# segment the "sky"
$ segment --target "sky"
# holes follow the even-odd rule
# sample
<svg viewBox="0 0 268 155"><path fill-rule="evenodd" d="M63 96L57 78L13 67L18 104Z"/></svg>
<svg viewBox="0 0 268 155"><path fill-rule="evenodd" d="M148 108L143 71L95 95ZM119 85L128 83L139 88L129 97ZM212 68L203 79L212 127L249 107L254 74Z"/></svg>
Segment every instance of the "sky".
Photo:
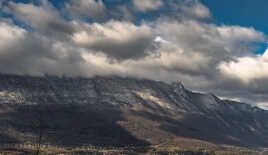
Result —
<svg viewBox="0 0 268 155"><path fill-rule="evenodd" d="M115 76L143 78L168 82L182 81L187 88L197 91L213 93L221 97L244 102L257 106L268 109L268 56L267 43L268 27L266 12L268 8L268 2L264 0L255 1L249 0L238 0L234 1L228 0L221 1L209 0L0 0L0 72L11 74L42 76L46 74L55 75L92 77L97 75L102 76Z"/></svg>

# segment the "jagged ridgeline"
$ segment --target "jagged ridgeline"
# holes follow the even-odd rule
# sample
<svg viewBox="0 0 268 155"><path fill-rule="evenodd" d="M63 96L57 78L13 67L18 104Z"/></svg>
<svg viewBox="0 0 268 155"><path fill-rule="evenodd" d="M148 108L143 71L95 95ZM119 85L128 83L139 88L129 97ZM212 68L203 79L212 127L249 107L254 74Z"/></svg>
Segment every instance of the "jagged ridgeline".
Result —
<svg viewBox="0 0 268 155"><path fill-rule="evenodd" d="M264 110L242 103L220 99L212 94L206 94L194 93L188 90L180 83L167 84L167 83L141 79L110 77L74 78L46 76L44 77L38 77L7 75L0 74L0 143L24 143L29 142L33 143L37 140L41 127L43 136L42 143L47 143L56 145L73 146L80 146L85 144L111 146L122 146L129 145L144 146L162 144L175 144L182 145L182 141L186 145L186 140L190 146L191 144L202 141L218 144L226 144L242 146L254 146L263 147L268 146L268 112Z"/></svg>

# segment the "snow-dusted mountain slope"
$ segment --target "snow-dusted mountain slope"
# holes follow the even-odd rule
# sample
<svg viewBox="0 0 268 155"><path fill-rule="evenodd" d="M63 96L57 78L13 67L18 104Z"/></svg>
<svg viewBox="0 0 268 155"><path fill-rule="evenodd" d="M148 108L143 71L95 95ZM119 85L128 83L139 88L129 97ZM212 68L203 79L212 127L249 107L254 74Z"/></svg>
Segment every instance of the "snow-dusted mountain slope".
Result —
<svg viewBox="0 0 268 155"><path fill-rule="evenodd" d="M103 143L109 145L121 144L122 145L133 143L141 145L146 145L162 143L164 141L172 141L181 137L202 140L216 143L225 144L259 146L268 146L268 112L264 110L242 103L220 99L212 94L206 94L194 93L188 90L180 83L167 84L167 83L148 80L128 78L112 77L79 78L55 77L50 76L42 77L38 77L7 75L0 75L0 114L1 116L0 123L3 124L0 128L0 142L17 142L32 141L32 137L37 134L38 128L32 123L37 121L36 116L42 117L44 124L46 141L52 143L59 143L65 145L96 144Z"/></svg>

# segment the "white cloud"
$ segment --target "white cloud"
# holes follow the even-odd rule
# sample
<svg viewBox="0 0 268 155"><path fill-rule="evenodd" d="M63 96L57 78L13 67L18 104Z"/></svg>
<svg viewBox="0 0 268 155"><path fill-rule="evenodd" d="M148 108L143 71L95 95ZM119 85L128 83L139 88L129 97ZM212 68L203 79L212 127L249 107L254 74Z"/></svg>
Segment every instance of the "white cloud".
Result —
<svg viewBox="0 0 268 155"><path fill-rule="evenodd" d="M82 69L85 68L83 59L80 55L80 50L71 46L67 43L55 40L41 35L37 33L30 32L15 25L2 22L0 22L0 71L4 73L23 74L38 75L42 75L46 73L58 75L86 75L82 73L87 71Z"/></svg>
<svg viewBox="0 0 268 155"><path fill-rule="evenodd" d="M27 32L23 29L20 28L16 26L10 26L9 24L2 22L0 22L0 47L3 48L7 46L11 43L13 43L23 38L24 38L24 37Z"/></svg>
<svg viewBox="0 0 268 155"><path fill-rule="evenodd" d="M236 78L243 81L243 82L248 83L254 80L268 78L268 48L263 55L252 56L244 57L240 57L234 60L235 61L226 62L222 62L219 66L220 71L226 76L233 78Z"/></svg>
<svg viewBox="0 0 268 155"><path fill-rule="evenodd" d="M215 81L211 81L214 76L218 78L219 73L217 67L220 63L225 62L226 57L236 55L240 51L246 55L252 51L245 49L239 45L239 42L251 42L264 40L264 35L252 28L248 28L236 26L219 26L212 24L206 24L191 20L181 21L160 20L152 23L145 23L141 26L136 26L126 22L111 21L107 23L86 25L88 27L81 29L83 30L74 35L73 39L78 45L85 46L94 51L93 47L97 44L105 44L112 41L113 45L110 49L116 52L113 47L121 43L120 47L129 44L129 40L140 40L135 37L148 32L149 39L154 36L155 51L150 53L150 55L144 55L137 60L130 56L128 52L135 52L128 49L121 51L127 53L128 59L120 63L115 63L109 64L109 58L107 58L107 65L115 73L114 66L120 70L120 75L129 75L156 79L156 77L160 79L157 80L174 79L188 77L188 79L197 79L212 86ZM157 72L161 73L165 72L165 74L160 76L154 76ZM109 56L110 52L106 51L105 54ZM188 86L193 84L185 82ZM132 46L124 46L128 48Z"/></svg>
<svg viewBox="0 0 268 155"><path fill-rule="evenodd" d="M257 106L265 110L268 110L268 103L266 102L264 103L257 103Z"/></svg>
<svg viewBox="0 0 268 155"><path fill-rule="evenodd" d="M51 33L51 34L59 32L66 33L72 33L73 30L71 26L65 21L61 18L59 14L47 0L42 0L42 4L41 6L37 6L33 4L29 3L28 4L22 3L16 3L12 2L12 1L8 3L8 7L6 9L10 14L14 15L15 18L25 23L35 29L42 32L47 33Z"/></svg>
<svg viewBox="0 0 268 155"><path fill-rule="evenodd" d="M253 29L254 28L249 28L237 26L218 26L214 24L208 24L194 20L185 20L179 21L167 20L163 19L156 22L154 32L160 36L165 40L172 42L177 46L181 48L187 53L200 53L207 56L207 58L212 58L216 62L222 61L228 57L235 55L246 55L252 52L250 48L250 43L265 40L264 34Z"/></svg>
<svg viewBox="0 0 268 155"><path fill-rule="evenodd" d="M194 17L203 18L210 18L211 16L210 10L205 6L202 4L198 2L195 2L195 3L189 6L185 5L182 5L178 6L186 15Z"/></svg>
<svg viewBox="0 0 268 155"><path fill-rule="evenodd" d="M138 11L144 12L157 10L158 9L164 5L163 1L161 0L133 0L133 3L135 7Z"/></svg>
<svg viewBox="0 0 268 155"><path fill-rule="evenodd" d="M81 24L76 23L78 28L80 24L80 29L78 32L74 33L72 38L74 42L78 45L89 48L98 52L102 52L114 58L123 59L143 57L147 54L147 49L151 46L153 39L153 35L151 31L151 28L145 25L137 26L131 23L127 22L123 22L111 20L106 23L102 24L97 23L89 24Z"/></svg>
<svg viewBox="0 0 268 155"><path fill-rule="evenodd" d="M263 33L261 32L256 31L253 27L249 28L238 26L220 26L222 27L218 27L217 30L222 38L227 40L236 41L234 40L249 41L264 41L265 37Z"/></svg>
<svg viewBox="0 0 268 155"><path fill-rule="evenodd" d="M216 81L211 81L213 77L219 75L217 66L225 62L226 57L236 55L237 52L242 51L247 54L252 51L239 47L238 43L242 41L251 42L264 39L263 34L251 28L247 28L236 26L219 26L212 24L208 24L191 20L176 21L162 19L149 23L144 23L139 26L129 22L112 20L104 23L91 23L77 22L73 21L73 26L76 32L72 34L72 42L63 42L54 38L50 38L40 39L40 37L35 37L27 35L27 37L22 43L26 42L23 46L19 43L13 43L11 50L15 50L16 53L23 53L32 54L34 58L38 60L37 54L41 57L49 57L48 61L38 61L38 63L49 63L51 66L55 60L62 59L67 64L67 57L77 57L72 61L81 65L76 66L82 75L90 75L95 74L84 68L96 68L98 74L117 73L123 76L129 75L157 79L159 80L184 78L185 79L197 79L205 84L211 85ZM19 69L21 73L26 70L28 74L32 70L37 70L38 65L32 65L33 67L26 65L27 69ZM45 55L33 52L36 49L48 50ZM51 67L42 67L47 69L44 73L55 73L56 71ZM114 62L109 58L114 58L120 60L125 60L122 62ZM53 65L63 66L63 61L59 61ZM85 59L85 52L89 54L92 59ZM30 41L38 43L32 49ZM20 50L14 47L17 46L24 47ZM27 53L26 50L32 51L32 53ZM190 81L187 85L193 86ZM75 74L70 70L70 75ZM157 74L165 72L161 76ZM104 66L110 69L103 69ZM195 84L194 88L199 88ZM40 66L47 66L43 64ZM51 72L48 68L52 69Z"/></svg>
<svg viewBox="0 0 268 155"><path fill-rule="evenodd" d="M66 6L65 6L68 11L75 16L89 17L92 18L97 19L97 20L105 17L106 12L106 8L102 0L72 0L68 3L66 3Z"/></svg>

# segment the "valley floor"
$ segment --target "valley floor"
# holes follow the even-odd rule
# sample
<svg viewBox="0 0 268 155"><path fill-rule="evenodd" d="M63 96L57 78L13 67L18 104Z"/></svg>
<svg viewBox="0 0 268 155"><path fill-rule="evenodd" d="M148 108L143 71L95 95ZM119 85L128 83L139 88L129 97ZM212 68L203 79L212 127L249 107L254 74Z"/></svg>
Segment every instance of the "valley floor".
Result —
<svg viewBox="0 0 268 155"><path fill-rule="evenodd" d="M250 149L241 147L227 146L222 146L218 145L217 147L213 147L209 146L206 148L198 148L191 150L184 149L180 147L176 146L161 146L139 147L100 147L92 146L70 147L62 147L56 146L40 145L40 151L39 155L134 155L138 154L149 155L268 155L268 149ZM38 146L30 144L6 144L0 146L0 155L36 155L37 150Z"/></svg>

